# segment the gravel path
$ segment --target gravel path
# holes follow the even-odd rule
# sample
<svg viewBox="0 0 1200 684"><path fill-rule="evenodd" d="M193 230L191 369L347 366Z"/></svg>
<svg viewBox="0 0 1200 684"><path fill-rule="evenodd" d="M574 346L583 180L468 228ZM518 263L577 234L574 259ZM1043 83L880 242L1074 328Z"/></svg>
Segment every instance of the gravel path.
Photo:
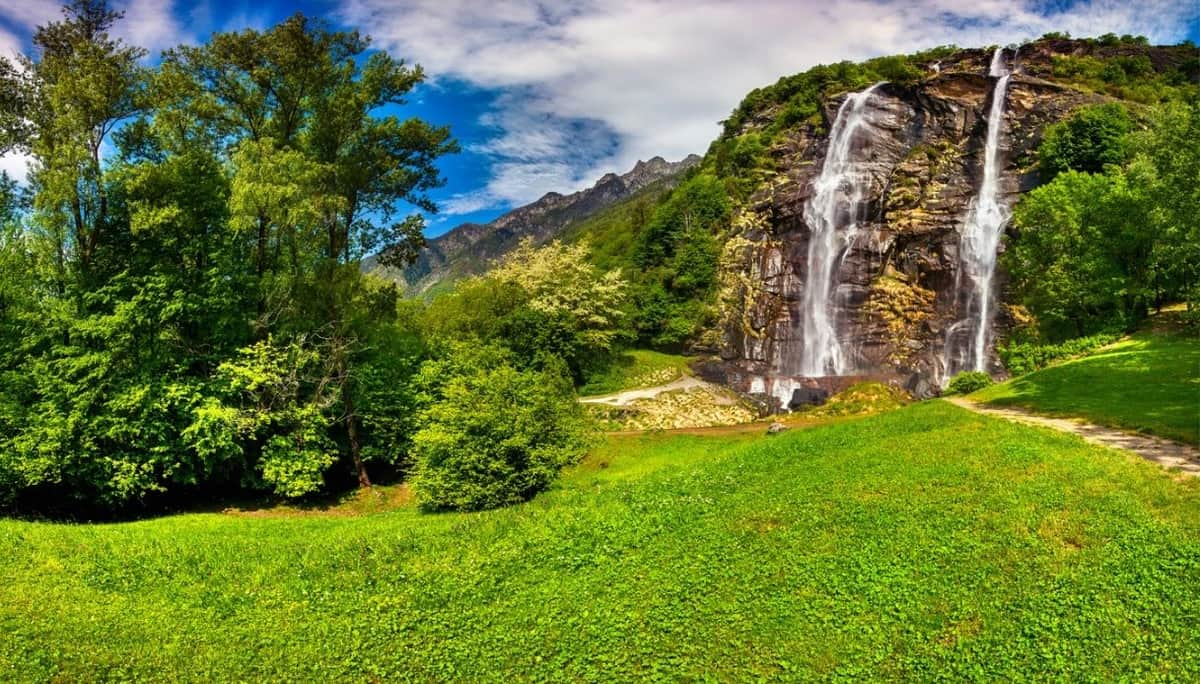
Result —
<svg viewBox="0 0 1200 684"><path fill-rule="evenodd" d="M1022 409L1011 407L992 407L973 402L961 397L948 397L944 399L958 406L981 414L1003 418L1015 422L1046 427L1075 434L1094 444L1131 451L1166 468L1177 468L1182 474L1200 478L1200 449L1189 445L1147 435L1134 434L1073 419L1047 417L1034 414Z"/></svg>
<svg viewBox="0 0 1200 684"><path fill-rule="evenodd" d="M645 399L652 399L663 393L694 388L710 388L711 384L692 376L686 376L667 384L653 387L634 390L630 390L608 395L579 398L581 403L602 404L614 406L626 406L638 400Z"/></svg>

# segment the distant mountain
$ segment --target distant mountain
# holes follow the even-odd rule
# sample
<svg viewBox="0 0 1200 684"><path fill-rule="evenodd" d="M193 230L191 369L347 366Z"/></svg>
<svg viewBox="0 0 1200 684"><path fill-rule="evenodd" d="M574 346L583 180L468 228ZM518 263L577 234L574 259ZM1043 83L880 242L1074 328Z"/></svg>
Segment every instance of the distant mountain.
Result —
<svg viewBox="0 0 1200 684"><path fill-rule="evenodd" d="M667 188L674 185L685 171L702 161L698 155L691 155L679 162L668 162L660 157L638 162L629 172L622 175L610 173L601 178L590 188L567 195L551 192L534 202L516 209L486 224L465 223L430 241L413 263L403 270L380 267L374 257L364 260L363 269L400 282L408 295L422 295L441 284L447 284L462 277L483 273L499 258L511 251L526 237L531 237L540 244L562 236L579 223L645 190L656 187Z"/></svg>

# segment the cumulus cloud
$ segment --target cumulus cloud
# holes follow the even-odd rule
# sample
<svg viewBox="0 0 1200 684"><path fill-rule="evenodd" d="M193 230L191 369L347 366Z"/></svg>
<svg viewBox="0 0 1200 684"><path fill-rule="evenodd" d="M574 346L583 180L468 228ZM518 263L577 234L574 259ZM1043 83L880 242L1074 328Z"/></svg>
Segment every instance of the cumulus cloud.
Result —
<svg viewBox="0 0 1200 684"><path fill-rule="evenodd" d="M183 25L176 13L176 9L186 9L189 4L178 5L174 0L114 0L111 6L116 10L124 13L124 17L114 28L114 34L129 43L148 49L152 57L162 50L182 43L195 42L195 37ZM36 27L62 18L62 0L0 0L0 18L26 35L31 35ZM0 49L8 50L10 46L5 40L5 34L0 33ZM18 39L16 45L19 50L21 43ZM8 34L10 39L15 40L15 36Z"/></svg>
<svg viewBox="0 0 1200 684"><path fill-rule="evenodd" d="M17 152L13 152L6 155L0 156L0 172L6 173L11 177L22 183L26 183L28 171L28 165L30 158L26 155Z"/></svg>
<svg viewBox="0 0 1200 684"><path fill-rule="evenodd" d="M1054 30L1089 36L1108 32L1142 34L1161 42L1177 42L1200 15L1200 0L1069 0L1040 4L1027 0L859 0L798 2L794 0L567 0L559 2L532 0L344 0L337 11L340 20L370 32L381 47L423 65L433 78L448 77L518 96L502 98L489 123L498 128L495 139L475 150L492 156L494 175L487 189L458 199L450 209L519 203L534 199L547 190L572 190L608 171L624 171L637 160L659 155L674 159L703 150L718 132L718 126L747 91L819 63L904 52L950 43L972 46L1017 42ZM605 144L588 137L575 145L577 121L590 122L585 129L610 136Z"/></svg>

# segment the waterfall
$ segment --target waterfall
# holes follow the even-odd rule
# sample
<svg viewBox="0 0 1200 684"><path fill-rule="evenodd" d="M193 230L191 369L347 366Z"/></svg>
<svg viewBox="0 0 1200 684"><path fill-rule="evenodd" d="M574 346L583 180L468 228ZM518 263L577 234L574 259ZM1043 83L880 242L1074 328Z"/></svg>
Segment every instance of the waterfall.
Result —
<svg viewBox="0 0 1200 684"><path fill-rule="evenodd" d="M997 48L992 58L989 75L996 79L989 111L982 180L978 193L971 203L961 235L960 246L959 292L960 302L964 302L963 317L948 330L946 349L947 357L945 365L950 374L963 370L986 371L993 312L993 284L999 243L1010 216L1009 208L1003 204L999 183L999 142L1004 116L1007 87L1012 73L1004 61L1003 48Z"/></svg>
<svg viewBox="0 0 1200 684"><path fill-rule="evenodd" d="M857 133L871 122L866 106L879 83L864 91L848 95L839 108L831 130L826 154L820 175L814 184L814 193L804 207L804 218L811 231L803 297L803 340L800 374L809 377L844 374L847 369L846 355L837 334L835 277L842 257L858 231L858 221L870 187L870 173L852 159L853 143Z"/></svg>

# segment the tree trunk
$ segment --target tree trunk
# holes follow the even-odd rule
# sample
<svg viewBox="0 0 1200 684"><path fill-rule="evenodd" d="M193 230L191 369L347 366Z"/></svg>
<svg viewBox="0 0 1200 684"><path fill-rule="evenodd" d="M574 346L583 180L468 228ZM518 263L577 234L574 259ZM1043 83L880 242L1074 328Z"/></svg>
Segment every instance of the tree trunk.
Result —
<svg viewBox="0 0 1200 684"><path fill-rule="evenodd" d="M345 419L349 441L350 449L360 488L369 488L373 485L370 480L361 455L361 443L353 400L351 383L347 374L343 376L342 391L343 401L346 415ZM344 374L346 370L344 366L342 370Z"/></svg>

